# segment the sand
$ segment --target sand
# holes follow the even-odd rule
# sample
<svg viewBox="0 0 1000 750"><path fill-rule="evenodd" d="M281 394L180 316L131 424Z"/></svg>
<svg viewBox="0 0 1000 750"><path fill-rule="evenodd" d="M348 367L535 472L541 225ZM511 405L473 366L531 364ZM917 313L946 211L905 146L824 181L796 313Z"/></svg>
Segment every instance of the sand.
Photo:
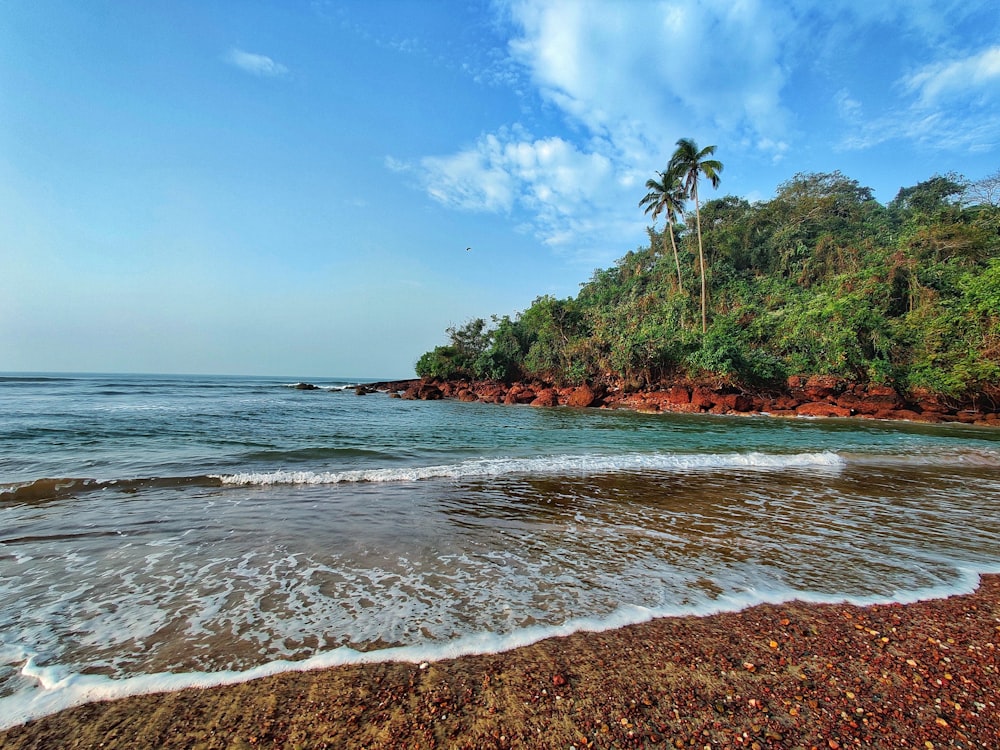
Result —
<svg viewBox="0 0 1000 750"><path fill-rule="evenodd" d="M703 617L668 618L603 633L582 633L548 640L506 653L468 657L422 665L395 663L341 667L323 671L281 675L233 686L143 696L73 708L0 733L0 748L221 748L679 748L1000 748L1000 576L985 576L976 594L904 605L762 605L737 613Z"/></svg>

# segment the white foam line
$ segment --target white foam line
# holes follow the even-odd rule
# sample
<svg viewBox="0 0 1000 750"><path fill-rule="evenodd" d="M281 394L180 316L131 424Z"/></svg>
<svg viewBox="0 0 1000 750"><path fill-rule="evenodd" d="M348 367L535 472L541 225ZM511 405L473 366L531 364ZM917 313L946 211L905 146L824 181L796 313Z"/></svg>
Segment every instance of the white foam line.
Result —
<svg viewBox="0 0 1000 750"><path fill-rule="evenodd" d="M458 463L423 467L387 468L333 472L294 471L253 472L212 476L225 484L266 486L293 484L312 485L365 482L398 482L440 478L471 478L518 474L549 474L580 473L587 474L644 469L671 471L737 468L769 470L812 467L838 470L845 465L845 460L835 453L825 452L783 455L754 452L722 454L628 454L612 456L587 455L528 458L475 459Z"/></svg>
<svg viewBox="0 0 1000 750"><path fill-rule="evenodd" d="M753 588L720 597L699 606L650 608L627 604L605 617L576 618L555 626L532 626L507 634L485 633L472 634L440 644L402 646L363 652L344 646L299 661L277 660L241 671L158 673L120 679L71 673L59 666L39 667L34 656L29 657L21 670L23 676L37 681L39 689L0 698L0 729L4 729L78 705L139 695L236 684L282 673L310 671L347 665L392 662L420 664L471 655L500 653L533 644L548 638L563 637L580 632L603 632L664 617L705 616L737 611L761 604L779 605L793 601L815 604L849 604L860 606L895 603L904 604L975 592L979 585L981 573L1000 574L999 566L986 570L959 567L957 580L953 583L897 592L889 596L845 597L790 590L760 590Z"/></svg>

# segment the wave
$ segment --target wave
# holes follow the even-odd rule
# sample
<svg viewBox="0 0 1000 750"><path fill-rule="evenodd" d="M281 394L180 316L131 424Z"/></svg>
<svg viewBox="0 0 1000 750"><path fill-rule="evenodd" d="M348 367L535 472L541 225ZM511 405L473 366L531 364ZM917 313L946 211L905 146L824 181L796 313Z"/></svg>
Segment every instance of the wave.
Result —
<svg viewBox="0 0 1000 750"><path fill-rule="evenodd" d="M893 467L917 467L934 468L945 467L956 469L964 467L969 469L982 468L1000 468L1000 449L995 449L980 447L959 447L952 449L942 449L932 452L888 454L844 454L845 459L852 464L860 464L868 466Z"/></svg>
<svg viewBox="0 0 1000 750"><path fill-rule="evenodd" d="M301 660L276 660L243 670L226 670L215 672L165 672L118 678L72 672L61 665L42 666L36 663L37 654L4 653L4 662L25 660L20 675L35 682L37 687L0 698L0 731L81 704L119 699L131 696L237 684L283 673L312 671L348 665L394 662L413 663L423 670L429 663L471 655L503 653L551 638L568 636L576 633L603 632L666 617L697 616L701 617L744 610L762 604L778 605L794 601L812 604L848 604L858 606L882 604L902 604L972 593L979 587L982 574L999 574L1000 570L959 566L952 582L915 589L898 591L888 596L857 597L815 594L795 589L775 590L748 589L721 595L717 599L688 606L648 607L625 604L606 616L573 618L557 625L534 625L506 633L486 632L472 633L443 642L408 645L361 651L345 646L320 652Z"/></svg>
<svg viewBox="0 0 1000 750"><path fill-rule="evenodd" d="M146 488L176 488L190 486L219 487L222 483L217 477L201 476L144 478L138 479L117 479L104 481L87 478L43 478L20 484L0 488L0 502L28 503L62 499L101 490L114 490L125 493L134 493Z"/></svg>
<svg viewBox="0 0 1000 750"><path fill-rule="evenodd" d="M720 470L730 469L779 470L802 468L824 468L838 471L845 463L841 457L831 452L780 455L751 452L723 454L630 454L610 456L591 455L526 458L483 458L442 465L364 469L334 472L298 471L249 472L212 476L225 485L316 485L371 482L401 482L431 479L471 479L523 474L534 475L595 474L642 470L667 471Z"/></svg>

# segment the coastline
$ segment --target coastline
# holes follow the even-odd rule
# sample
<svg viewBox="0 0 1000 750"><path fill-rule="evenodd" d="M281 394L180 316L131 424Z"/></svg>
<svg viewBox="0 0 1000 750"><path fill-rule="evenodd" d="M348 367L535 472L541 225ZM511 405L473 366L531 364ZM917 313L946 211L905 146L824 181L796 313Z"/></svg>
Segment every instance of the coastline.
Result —
<svg viewBox="0 0 1000 750"><path fill-rule="evenodd" d="M427 664L381 663L284 674L236 685L149 695L84 705L0 732L0 746L14 750L57 747L98 748L488 748L735 747L780 748L996 747L1000 741L1000 575L983 575L976 593L907 604L767 604L732 613L659 619L604 632L581 633L549 639L505 653L463 657Z"/></svg>
<svg viewBox="0 0 1000 750"><path fill-rule="evenodd" d="M421 379L367 383L354 389L360 395L380 391L403 399L418 400L456 399L461 401L497 404L525 404L538 407L566 406L632 410L647 413L675 413L753 415L780 417L829 417L890 420L930 423L957 423L1000 428L1000 407L988 393L968 402L953 402L924 390L903 395L889 386L856 383L834 376L792 376L782 387L769 390L702 381L683 381L651 387L632 389L585 384L578 386L557 387L549 383Z"/></svg>

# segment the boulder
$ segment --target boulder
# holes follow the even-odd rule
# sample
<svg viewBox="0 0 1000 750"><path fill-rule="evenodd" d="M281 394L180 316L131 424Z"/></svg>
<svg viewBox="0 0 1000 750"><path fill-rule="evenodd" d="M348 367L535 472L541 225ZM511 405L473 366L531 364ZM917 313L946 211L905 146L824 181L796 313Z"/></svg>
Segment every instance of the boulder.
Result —
<svg viewBox="0 0 1000 750"><path fill-rule="evenodd" d="M572 407L583 408L593 405L597 398L597 394L589 384L584 384L572 390L567 399L567 404Z"/></svg>
<svg viewBox="0 0 1000 750"><path fill-rule="evenodd" d="M812 401L820 401L832 398L840 394L845 390L847 383L844 379L836 376L828 375L814 375L808 379L802 388L805 400Z"/></svg>
<svg viewBox="0 0 1000 750"><path fill-rule="evenodd" d="M295 390L319 390L319 387L313 384L304 382L299 382L292 386Z"/></svg>
<svg viewBox="0 0 1000 750"><path fill-rule="evenodd" d="M438 386L432 384L428 384L420 387L418 391L418 397L422 400L440 400L444 398L444 394Z"/></svg>
<svg viewBox="0 0 1000 750"><path fill-rule="evenodd" d="M801 400L785 395L774 398L769 404L764 404L764 410L769 412L784 411L794 411L802 403Z"/></svg>
<svg viewBox="0 0 1000 750"><path fill-rule="evenodd" d="M690 403L700 410L708 410L715 406L718 397L716 393L709 388L702 386L697 386L692 390Z"/></svg>
<svg viewBox="0 0 1000 750"><path fill-rule="evenodd" d="M800 416L833 417L850 417L851 413L850 409L840 407L836 405L823 402L811 402L803 404L796 408L795 412Z"/></svg>
<svg viewBox="0 0 1000 750"><path fill-rule="evenodd" d="M753 410L753 402L751 398L743 394L720 394L717 399L717 406L721 407L728 411L745 413Z"/></svg>
<svg viewBox="0 0 1000 750"><path fill-rule="evenodd" d="M530 403L531 406L540 407L555 407L558 403L558 394L553 388L547 388L539 391Z"/></svg>
<svg viewBox="0 0 1000 750"><path fill-rule="evenodd" d="M922 414L945 414L953 411L943 400L940 396L924 388L914 388L910 393L911 400L919 409Z"/></svg>
<svg viewBox="0 0 1000 750"><path fill-rule="evenodd" d="M479 399L485 403L490 403L499 404L503 403L506 395L506 389L500 385L494 384L484 384L475 392Z"/></svg>

